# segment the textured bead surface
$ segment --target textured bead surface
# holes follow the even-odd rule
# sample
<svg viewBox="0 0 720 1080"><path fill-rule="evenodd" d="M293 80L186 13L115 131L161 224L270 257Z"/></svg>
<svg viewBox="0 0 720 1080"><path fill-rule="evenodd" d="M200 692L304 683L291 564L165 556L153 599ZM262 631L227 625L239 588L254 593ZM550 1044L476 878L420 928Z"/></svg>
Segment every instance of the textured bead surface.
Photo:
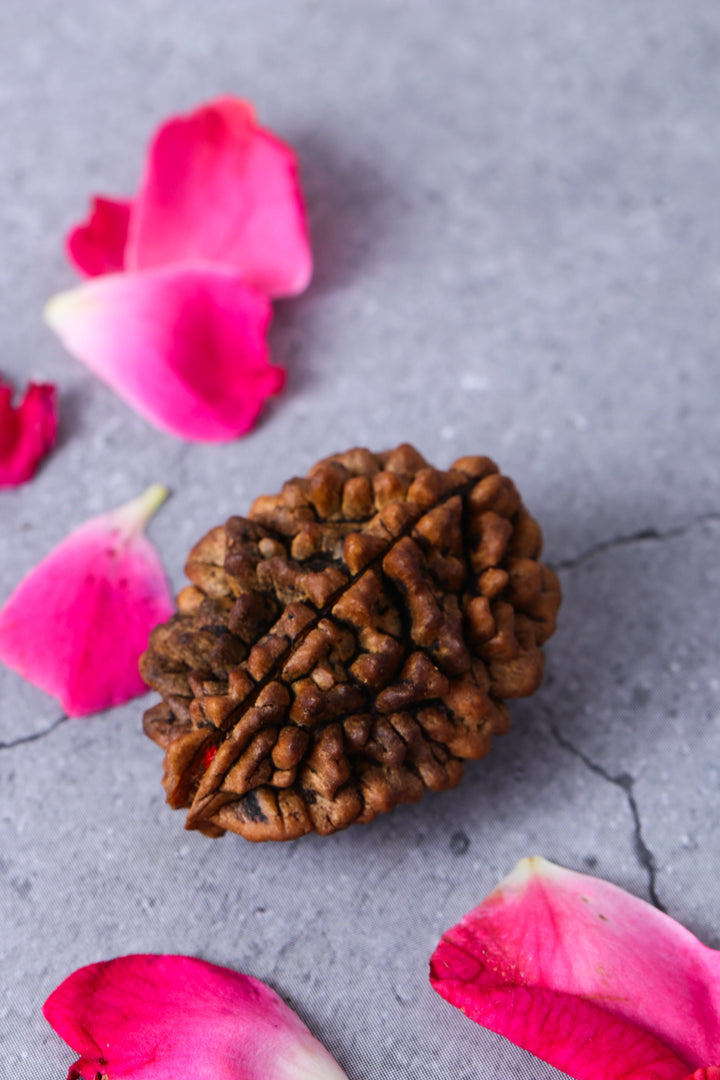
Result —
<svg viewBox="0 0 720 1080"><path fill-rule="evenodd" d="M387 454L357 448L318 462L306 477L289 480L278 495L257 498L247 518L236 517L209 532L190 552L186 568L191 584L178 595L178 615L154 631L140 666L145 679L164 699L145 714L145 731L166 750L164 785L170 806L188 809L188 826L216 836L229 829L252 840L293 839L312 831L327 834L461 782L464 759L481 758L510 723L505 699L533 694L543 677L542 645L553 632L561 594L555 573L538 561L542 540L538 525L524 507L513 483L487 457L462 457L447 472L432 468L413 447L402 445Z"/></svg>

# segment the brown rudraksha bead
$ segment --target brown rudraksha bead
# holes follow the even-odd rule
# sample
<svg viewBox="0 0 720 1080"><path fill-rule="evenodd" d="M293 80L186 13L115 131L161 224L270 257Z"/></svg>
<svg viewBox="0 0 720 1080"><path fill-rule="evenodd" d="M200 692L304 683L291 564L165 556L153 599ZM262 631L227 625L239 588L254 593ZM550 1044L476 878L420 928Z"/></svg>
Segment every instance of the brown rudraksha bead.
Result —
<svg viewBox="0 0 720 1080"><path fill-rule="evenodd" d="M318 462L305 478L288 480L279 495L258 497L247 518L235 517L209 532L190 552L185 572L192 583L178 594L178 614L155 630L141 662L142 676L164 699L145 714L145 732L166 750L164 784L170 806L188 809L187 825L214 836L231 829L251 840L288 840L315 831L325 835L460 782L465 759L481 758L489 751L492 735L506 732L509 720L505 699L533 694L543 677L542 645L554 630L561 592L554 572L539 562L541 531L522 503L514 484L487 457L461 457L447 472L433 468L408 444L382 454L356 448Z"/></svg>

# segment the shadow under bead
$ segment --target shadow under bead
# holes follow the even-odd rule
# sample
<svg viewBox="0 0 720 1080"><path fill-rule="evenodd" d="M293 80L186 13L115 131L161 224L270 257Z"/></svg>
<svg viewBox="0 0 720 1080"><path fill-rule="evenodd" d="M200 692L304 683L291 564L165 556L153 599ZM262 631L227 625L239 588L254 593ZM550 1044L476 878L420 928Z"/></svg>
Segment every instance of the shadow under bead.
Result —
<svg viewBox="0 0 720 1080"><path fill-rule="evenodd" d="M433 468L406 443L384 454L356 448L318 462L305 478L290 479L278 495L257 498L247 518L236 517L210 531L191 551L185 570L191 583L178 595L178 615L154 630L140 666L144 678L164 699L145 713L144 731L165 750L164 787L171 807L188 809L187 826L216 837L228 829L252 840L290 840L313 831L328 834L460 782L465 760L484 757L494 735L508 731L509 715L505 699L533 694L543 675L542 645L554 631L561 591L555 574L540 561L541 530L524 506L514 485L487 457L461 457L447 472Z"/></svg>

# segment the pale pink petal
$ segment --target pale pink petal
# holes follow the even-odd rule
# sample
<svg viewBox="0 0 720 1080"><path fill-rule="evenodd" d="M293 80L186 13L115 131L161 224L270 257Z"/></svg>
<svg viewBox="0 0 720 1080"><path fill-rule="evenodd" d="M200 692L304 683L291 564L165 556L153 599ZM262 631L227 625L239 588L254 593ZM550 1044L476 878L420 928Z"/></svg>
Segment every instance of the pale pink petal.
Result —
<svg viewBox="0 0 720 1080"><path fill-rule="evenodd" d="M12 407L12 389L0 381L0 488L18 486L33 477L41 461L54 444L57 430L57 389L51 384L40 384L30 383L22 401L17 407Z"/></svg>
<svg viewBox="0 0 720 1080"><path fill-rule="evenodd" d="M706 947L670 917L609 883L559 868L541 858L524 860L486 900L444 935L431 961L431 981L436 990L471 1017L580 1080L684 1080L689 1070L720 1063L720 953Z"/></svg>
<svg viewBox="0 0 720 1080"><path fill-rule="evenodd" d="M147 690L138 670L138 659L146 647L151 629L171 616L174 608L165 575L155 549L141 532L168 492L155 484L140 497L112 512L93 518L70 535L23 580L0 613L0 659L40 688L59 699L68 716L82 716L122 703Z"/></svg>
<svg viewBox="0 0 720 1080"><path fill-rule="evenodd" d="M270 296L294 295L305 289L311 277L312 261L296 159L290 148L256 123L253 109L247 102L225 97L186 116L171 118L159 129L151 145L143 182L131 219L126 268L139 269L200 259L233 269L250 284Z"/></svg>
<svg viewBox="0 0 720 1080"><path fill-rule="evenodd" d="M254 424L266 398L282 389L284 370L269 364L265 336L271 313L268 299L242 283L233 272L206 267L188 266L101 277L51 300L46 310L46 319L69 351L111 386L129 404L159 428L180 437L202 441L223 441L245 434Z"/></svg>
<svg viewBox="0 0 720 1080"><path fill-rule="evenodd" d="M195 959L181 956L133 955L84 967L70 976L53 992L43 1007L44 1016L56 1031L81 1057L70 1069L68 1080L93 1080L100 1075L112 1080L281 1080L348 1080L343 1071L297 1016L268 986L256 979Z"/></svg>
<svg viewBox="0 0 720 1080"><path fill-rule="evenodd" d="M79 272L89 277L121 271L124 267L124 258L132 204L132 200L116 200L98 196L92 200L90 213L87 219L70 230L66 238L66 251L69 259Z"/></svg>

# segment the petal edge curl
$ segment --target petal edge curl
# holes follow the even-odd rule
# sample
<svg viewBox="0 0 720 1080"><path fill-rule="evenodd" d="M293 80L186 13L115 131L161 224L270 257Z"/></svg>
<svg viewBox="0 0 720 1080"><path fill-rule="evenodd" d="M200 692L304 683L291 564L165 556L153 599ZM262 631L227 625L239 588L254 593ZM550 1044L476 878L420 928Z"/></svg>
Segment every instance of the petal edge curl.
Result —
<svg viewBox="0 0 720 1080"><path fill-rule="evenodd" d="M607 882L563 869L538 858L522 861L485 901L444 935L431 960L431 982L435 989L469 1016L580 1080L684 1080L690 1070L720 1061L720 956L663 913Z"/></svg>

